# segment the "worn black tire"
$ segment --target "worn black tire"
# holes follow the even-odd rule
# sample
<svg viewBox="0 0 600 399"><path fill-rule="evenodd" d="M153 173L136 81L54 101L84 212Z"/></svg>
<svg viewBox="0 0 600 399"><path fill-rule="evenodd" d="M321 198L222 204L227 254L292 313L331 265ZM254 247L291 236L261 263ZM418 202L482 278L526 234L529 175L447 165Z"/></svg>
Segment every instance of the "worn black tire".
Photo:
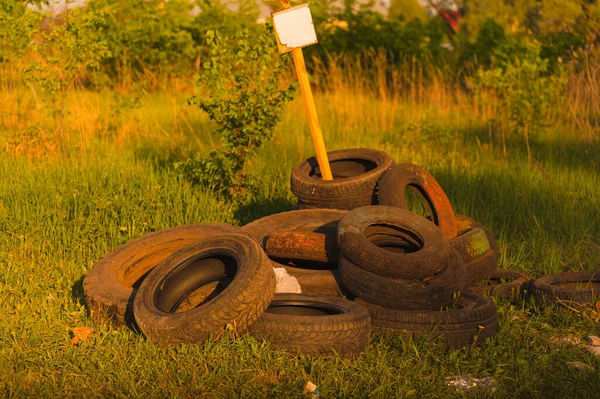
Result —
<svg viewBox="0 0 600 399"><path fill-rule="evenodd" d="M395 165L383 174L379 182L378 198L381 205L399 207L404 209L408 209L405 194L407 188L412 189L418 193L428 207L432 222L439 227L448 239L456 237L457 233L457 229L454 211L445 193L440 185L434 177L426 170L418 165L407 163Z"/></svg>
<svg viewBox="0 0 600 399"><path fill-rule="evenodd" d="M210 223L202 224L184 225L163 230L145 235L129 242L108 253L89 270L83 282L84 295L88 310L93 320L97 322L108 322L115 326L133 323L134 318L132 311L133 299L136 291L148 272L158 265L163 260L184 246L201 239L211 236L226 233L243 233L239 227L224 224Z"/></svg>
<svg viewBox="0 0 600 399"><path fill-rule="evenodd" d="M140 329L149 339L162 345L201 343L210 337L217 338L231 325L238 333L245 331L267 308L275 292L275 276L269 260L254 239L244 234L227 234L207 238L199 242L188 245L170 256L149 273L136 294L133 307L135 319ZM232 282L212 299L190 310L177 313L177 307L189 295L204 285L227 278Z"/></svg>
<svg viewBox="0 0 600 399"><path fill-rule="evenodd" d="M522 273L512 270L496 270L491 272L489 278L479 282L474 286L466 288L463 292L467 292L490 297L495 297L504 300L518 299L523 297L529 285L529 278Z"/></svg>
<svg viewBox="0 0 600 399"><path fill-rule="evenodd" d="M567 304L591 304L600 299L600 270L567 272L543 276L536 279L531 283L530 291L537 303L544 304L548 304L564 302Z"/></svg>
<svg viewBox="0 0 600 399"><path fill-rule="evenodd" d="M343 286L340 274L338 269L312 269L295 267L293 266L273 263L273 267L284 267L289 274L297 279L303 294L325 295L328 296L341 297L348 294L348 290Z"/></svg>
<svg viewBox="0 0 600 399"><path fill-rule="evenodd" d="M370 317L366 308L359 304L345 299L317 295L295 294L276 294L268 309L249 329L249 333L259 339L268 340L273 348L297 352L313 356L330 355L338 355L342 357L355 357L365 350L369 342L371 329Z"/></svg>
<svg viewBox="0 0 600 399"><path fill-rule="evenodd" d="M467 346L482 344L485 339L495 335L498 328L496 308L491 300L482 296L470 293L462 293L456 302L457 309L441 311L411 310L401 310L387 309L367 302L359 298L355 300L367 308L371 316L373 327L389 330L403 331L414 338L427 335L433 338L440 338L448 349L457 349Z"/></svg>
<svg viewBox="0 0 600 399"><path fill-rule="evenodd" d="M498 263L498 257L496 252L490 247L490 243L484 230L480 228L473 228L462 231L457 237L449 241L455 250L459 252L465 263L466 269L466 278L465 287L474 286L477 282L488 279L493 271L496 270Z"/></svg>
<svg viewBox="0 0 600 399"><path fill-rule="evenodd" d="M352 209L356 207L378 203L376 192L377 183L382 174L393 165L393 160L390 155L384 152L372 149L356 148L358 149L347 149L329 152L328 156L333 177L333 180L322 180L319 167L315 157L305 160L292 171L291 180L291 190L298 198L298 209L313 208Z"/></svg>
<svg viewBox="0 0 600 399"><path fill-rule="evenodd" d="M436 275L424 281L415 279L413 280L399 279L381 276L368 271L356 265L342 255L338 265L343 286L354 295L362 298L366 301L386 308L406 310L439 310L451 304L453 300L453 294L463 289L465 280L465 267L461 257L457 253L453 253L447 265Z"/></svg>
<svg viewBox="0 0 600 399"><path fill-rule="evenodd" d="M469 229L476 228L481 228L485 233L488 239L490 246L496 254L500 255L499 248L499 244L497 239L494 233L481 223L473 218L463 215L456 214L456 220L458 232L459 236L463 232Z"/></svg>
<svg viewBox="0 0 600 399"><path fill-rule="evenodd" d="M365 206L349 211L340 221L338 225L338 243L341 254L358 266L372 273L387 277L407 279L421 279L435 274L445 267L452 252L452 248L440 229L426 218L404 209L386 206ZM407 252L404 245L393 245L393 242L386 243L384 239L386 235L392 239L417 244ZM390 250L395 246L401 250Z"/></svg>

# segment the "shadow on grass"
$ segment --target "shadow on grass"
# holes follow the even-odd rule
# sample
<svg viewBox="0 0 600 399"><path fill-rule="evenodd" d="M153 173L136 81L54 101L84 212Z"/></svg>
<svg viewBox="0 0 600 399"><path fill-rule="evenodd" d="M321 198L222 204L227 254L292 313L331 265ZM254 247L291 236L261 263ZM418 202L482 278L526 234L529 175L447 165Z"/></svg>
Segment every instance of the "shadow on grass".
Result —
<svg viewBox="0 0 600 399"><path fill-rule="evenodd" d="M148 272L141 277L136 282L133 287L133 290L128 300L124 317L126 327L137 334L142 334L141 330L138 327L133 314L133 304L135 295L141 284L148 274ZM83 287L83 282L86 276L82 276L74 282L71 287L71 295L75 302L86 307L88 316L91 318L90 310L86 302ZM103 320L108 324L112 324L113 327L121 325L115 321L114 316L106 316Z"/></svg>
<svg viewBox="0 0 600 399"><path fill-rule="evenodd" d="M484 167L478 170L455 173L445 170L435 171L436 178L445 189L457 213L465 214L478 220L509 242L526 242L537 247L538 255L542 257L544 248L558 248L564 269L584 267L591 268L600 255L600 248L597 243L600 236L599 209L600 195L591 197L571 186L562 185L546 179L533 169L528 172L526 161L520 169L518 165L509 169L496 170ZM585 242L589 242L589 247L576 247ZM537 266L544 269L543 265Z"/></svg>
<svg viewBox="0 0 600 399"><path fill-rule="evenodd" d="M85 297L84 299L83 282L85 276L82 276L74 282L71 287L71 293L72 297L76 302L78 304L84 306L86 306Z"/></svg>
<svg viewBox="0 0 600 399"><path fill-rule="evenodd" d="M234 217L243 225L265 216L277 213L289 211L296 209L296 204L293 202L285 198L271 198L267 199L261 198L239 206L234 213Z"/></svg>
<svg viewBox="0 0 600 399"><path fill-rule="evenodd" d="M586 140L576 137L563 136L544 139L534 137L530 138L530 145L531 155L534 160L543 164L551 164L557 167L573 169L588 169L597 170L600 166L600 140ZM510 157L519 156L526 159L528 155L525 138L517 135L512 135L506 138L504 146L500 137L496 137L492 143L489 137L482 129L474 129L471 131L463 131L464 137L476 137L483 143L490 144L501 153L506 146L506 152Z"/></svg>

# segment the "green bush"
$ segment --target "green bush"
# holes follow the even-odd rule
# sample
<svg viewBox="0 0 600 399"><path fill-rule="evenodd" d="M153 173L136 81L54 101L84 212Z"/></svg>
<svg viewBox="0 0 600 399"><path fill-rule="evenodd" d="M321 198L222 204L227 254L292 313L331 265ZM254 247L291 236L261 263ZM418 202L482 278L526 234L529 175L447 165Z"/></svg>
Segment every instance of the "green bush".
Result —
<svg viewBox="0 0 600 399"><path fill-rule="evenodd" d="M141 0L91 0L82 8L82 13L88 16L104 15L104 22L98 28L107 44L111 56L103 61L103 70L112 80L119 81L138 77L146 71L153 73L161 72L166 75L179 74L190 71L197 53L197 47L190 32L193 18L189 13L193 5L187 0Z"/></svg>
<svg viewBox="0 0 600 399"><path fill-rule="evenodd" d="M196 3L199 8L200 13L195 16L188 28L196 45L200 47L202 52L208 52L206 36L209 31L218 30L223 36L232 37L243 29L247 29L251 35L259 35L262 27L256 23L260 13L258 5L256 2L244 0L230 1L225 4L220 0L198 0ZM233 11L226 4L235 4L238 10Z"/></svg>
<svg viewBox="0 0 600 399"><path fill-rule="evenodd" d="M495 49L492 60L493 66L488 69L480 68L473 79L475 95L479 103L493 102L497 104L498 119L503 139L508 135L515 134L524 137L527 145L528 155L531 158L530 147L530 138L534 137L546 126L551 108L557 104L564 89L566 82L564 75L558 71L554 74L548 73L548 60L541 58L541 44L523 39L507 41Z"/></svg>
<svg viewBox="0 0 600 399"><path fill-rule="evenodd" d="M319 45L307 48L308 55L315 55L325 59L327 54L336 54L341 53L359 55L373 49L385 49L390 63L399 63L416 58L427 58L431 63L444 56L446 52L442 45L446 33L444 25L438 18L428 19L424 21L418 18L406 21L404 15L400 13L388 18L370 8L372 4L368 3L359 5L356 0L345 0L342 7L334 7L329 0L315 1L313 11Z"/></svg>
<svg viewBox="0 0 600 399"><path fill-rule="evenodd" d="M16 62L20 58L27 54L29 46L33 39L35 34L39 33L42 19L42 15L33 11L27 7L27 2L12 0L0 0L0 63Z"/></svg>
<svg viewBox="0 0 600 399"><path fill-rule="evenodd" d="M248 170L250 161L264 142L273 137L273 129L280 120L283 113L283 106L292 99L297 86L293 83L282 87L280 82L285 66L284 59L277 59L276 48L272 27L268 27L257 39L251 39L247 30L240 31L233 40L223 37L214 31L207 32L207 42L211 46L210 59L203 64L204 71L196 80L196 85L201 92L208 92L208 98L194 96L188 101L207 113L211 119L219 126L215 133L221 134L222 147L207 154L198 154L192 159L176 165L185 177L197 183L203 184L228 197L242 200L252 196L255 186L253 179Z"/></svg>
<svg viewBox="0 0 600 399"><path fill-rule="evenodd" d="M103 29L107 14L103 12L87 13L80 9L65 12L61 17L62 22L38 34L35 41L31 44L32 60L25 70L24 81L36 88L41 89L46 94L42 99L55 122L54 132L58 132L62 151L66 154L66 147L63 122L65 115L67 93L77 81L86 76L88 72L99 69L102 61L111 56Z"/></svg>

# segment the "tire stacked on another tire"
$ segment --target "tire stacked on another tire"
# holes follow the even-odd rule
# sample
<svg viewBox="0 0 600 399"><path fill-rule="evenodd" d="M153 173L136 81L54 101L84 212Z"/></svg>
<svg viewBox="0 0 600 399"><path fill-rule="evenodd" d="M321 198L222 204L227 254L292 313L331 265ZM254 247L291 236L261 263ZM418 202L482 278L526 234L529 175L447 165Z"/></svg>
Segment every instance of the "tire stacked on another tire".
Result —
<svg viewBox="0 0 600 399"><path fill-rule="evenodd" d="M92 319L98 322L109 322L115 326L132 324L134 320L132 308L133 300L138 288L148 273L169 256L186 245L216 235L231 233L244 233L239 227L216 223L184 225L170 228L147 234L123 245L112 251L99 260L87 274L83 282L84 297Z"/></svg>
<svg viewBox="0 0 600 399"><path fill-rule="evenodd" d="M398 207L404 209L408 209L408 205L406 199L406 189L410 189L414 191L424 200L425 204L429 210L433 223L439 227L448 240L457 236L458 230L455 215L452 207L445 193L440 185L437 181L428 171L421 167L414 164L406 163L396 165L382 175L379 185L379 203L382 205Z"/></svg>
<svg viewBox="0 0 600 399"><path fill-rule="evenodd" d="M338 226L338 242L340 250L339 268L343 284L350 292L360 298L359 302L365 305L370 312L373 326L406 331L415 337L430 333L440 337L448 348L457 348L471 344L479 344L485 338L494 335L497 329L496 310L492 300L473 294L468 294L454 302L455 295L464 288L466 275L465 265L461 255L452 246L440 228L425 218L404 209L385 206L367 206L353 209L341 219Z"/></svg>
<svg viewBox="0 0 600 399"><path fill-rule="evenodd" d="M460 254L466 266L466 277L465 286L469 287L480 281L487 279L492 271L496 269L498 261L498 245L492 233L472 219L461 216L457 218L449 201L442 187L432 175L422 167L408 163L402 163L394 166L383 174L379 183L379 201L381 205L392 206L407 209L406 190L410 189L414 191L421 197L429 211L431 221L440 228L452 245Z"/></svg>
<svg viewBox="0 0 600 399"><path fill-rule="evenodd" d="M315 157L305 160L292 171L291 180L291 190L298 198L298 209L325 208L349 210L361 206L377 204L377 184L381 175L393 165L393 160L390 155L384 152L372 149L357 148L359 149L347 149L329 152L328 154L333 180L322 180L319 166Z"/></svg>
<svg viewBox="0 0 600 399"><path fill-rule="evenodd" d="M492 249L489 241L485 232L482 228L472 228L462 231L455 237L450 240L451 245L460 255L466 265L466 276L465 287L471 287L481 281L488 279L497 268L498 260L497 252Z"/></svg>
<svg viewBox="0 0 600 399"><path fill-rule="evenodd" d="M369 313L363 305L344 299L321 295L301 294L276 294L268 309L250 328L250 334L260 339L268 340L274 348L296 351L315 356L335 353L342 357L355 357L363 351L369 343L371 330L371 321Z"/></svg>

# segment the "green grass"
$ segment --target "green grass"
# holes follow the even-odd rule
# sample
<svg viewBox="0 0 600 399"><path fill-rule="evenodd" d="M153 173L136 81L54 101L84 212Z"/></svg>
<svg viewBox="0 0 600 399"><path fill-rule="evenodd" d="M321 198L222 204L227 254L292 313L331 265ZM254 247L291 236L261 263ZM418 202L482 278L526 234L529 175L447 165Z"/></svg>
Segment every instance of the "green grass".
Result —
<svg viewBox="0 0 600 399"><path fill-rule="evenodd" d="M499 333L483 347L444 351L439 343L425 338L415 341L391 334L374 333L369 349L355 361L332 357L314 358L270 350L268 344L248 337L173 348L160 348L129 328L114 329L91 320L83 302L82 281L87 271L108 251L142 234L186 223L221 222L241 225L262 216L295 208L295 199L289 191L290 170L313 151L301 101L293 102L286 111L275 140L262 149L253 168L259 183L259 195L247 204L230 203L179 178L171 165L197 149L210 149L210 126L200 112L185 105L185 94L176 97L157 94L147 97L137 114L138 135L123 140L89 133L68 158L31 160L7 150L0 154L0 394L4 397L302 397L307 380L318 385L322 397L457 397L462 395L445 384L445 377L466 374L476 377L492 376L498 383L497 397L598 397L600 360L577 346L556 344L555 337L600 335L598 313L579 314L562 308L537 309L531 302L498 303ZM597 135L592 139L557 125L532 143L533 160L528 161L525 144L517 139L509 140L505 152L478 117L460 107L448 109L434 105L378 100L370 96L317 95L317 100L328 150L363 146L388 151L397 162L414 162L426 168L440 181L457 213L473 216L494 231L501 241L500 267L516 269L533 276L563 271L600 268L600 148ZM70 329L90 325L97 331L94 337L77 346L70 343ZM581 361L597 369L593 373L566 367L566 361ZM490 393L478 392L468 396L485 397Z"/></svg>

